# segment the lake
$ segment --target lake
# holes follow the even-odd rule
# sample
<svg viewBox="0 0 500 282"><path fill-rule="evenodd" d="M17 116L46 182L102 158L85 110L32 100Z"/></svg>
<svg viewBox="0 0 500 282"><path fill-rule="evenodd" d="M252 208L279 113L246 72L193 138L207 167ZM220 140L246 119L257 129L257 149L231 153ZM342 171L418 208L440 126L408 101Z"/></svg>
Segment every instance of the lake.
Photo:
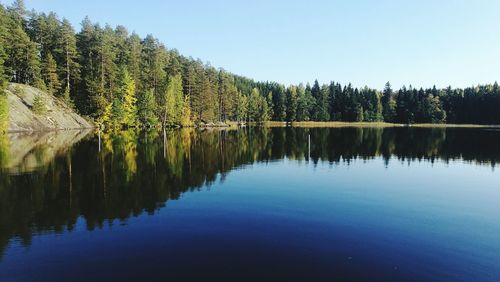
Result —
<svg viewBox="0 0 500 282"><path fill-rule="evenodd" d="M239 129L177 130L143 132L127 131L112 133L66 132L28 135L12 134L0 139L0 281L86 281L90 280L189 281L500 281L500 172L497 167L500 157L500 131L493 129L429 128L250 128Z"/></svg>

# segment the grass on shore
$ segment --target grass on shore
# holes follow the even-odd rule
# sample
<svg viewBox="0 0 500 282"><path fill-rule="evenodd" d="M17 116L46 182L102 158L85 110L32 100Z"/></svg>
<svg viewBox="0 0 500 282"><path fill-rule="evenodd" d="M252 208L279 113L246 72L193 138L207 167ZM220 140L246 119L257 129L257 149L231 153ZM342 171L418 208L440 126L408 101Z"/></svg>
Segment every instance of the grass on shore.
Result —
<svg viewBox="0 0 500 282"><path fill-rule="evenodd" d="M379 128L396 127L403 127L407 126L423 128L441 128L445 127L464 128L483 128L500 127L500 125L487 125L465 124L429 124L431 123L413 124L409 125L405 124L401 124L381 122L347 122L331 121L327 122L313 121L305 121L301 122L292 122L291 125L293 127L329 127L333 128L350 127L375 127ZM283 127L288 126L286 122L269 121L265 123L266 126L273 127Z"/></svg>

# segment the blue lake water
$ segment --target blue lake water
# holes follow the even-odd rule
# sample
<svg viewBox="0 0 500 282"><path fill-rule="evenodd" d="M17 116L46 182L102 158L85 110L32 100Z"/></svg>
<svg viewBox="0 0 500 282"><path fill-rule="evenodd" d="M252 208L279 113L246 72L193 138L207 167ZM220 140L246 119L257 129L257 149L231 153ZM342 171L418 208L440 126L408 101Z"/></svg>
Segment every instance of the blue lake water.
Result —
<svg viewBox="0 0 500 282"><path fill-rule="evenodd" d="M5 149L0 185L0 281L86 281L90 280L189 281L500 281L500 174L496 166L500 158L500 132L482 129L354 128L321 129L279 128L249 128L237 130L175 130L164 132L123 132L111 134L88 135L75 143L55 149L41 144L31 149L19 161Z"/></svg>

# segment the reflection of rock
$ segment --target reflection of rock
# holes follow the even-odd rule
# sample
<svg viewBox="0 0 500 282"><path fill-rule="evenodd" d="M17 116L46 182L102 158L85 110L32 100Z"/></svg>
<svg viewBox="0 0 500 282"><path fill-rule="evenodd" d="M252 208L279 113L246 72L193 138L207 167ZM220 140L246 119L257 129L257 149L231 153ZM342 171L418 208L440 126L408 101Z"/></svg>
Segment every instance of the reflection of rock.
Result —
<svg viewBox="0 0 500 282"><path fill-rule="evenodd" d="M43 132L21 133L12 133L8 134L10 141L10 146L8 162L5 164L5 168L11 173L30 172L39 167L43 166L52 160L59 153L61 153L68 149L89 134L91 130L71 130L69 131L57 131Z"/></svg>

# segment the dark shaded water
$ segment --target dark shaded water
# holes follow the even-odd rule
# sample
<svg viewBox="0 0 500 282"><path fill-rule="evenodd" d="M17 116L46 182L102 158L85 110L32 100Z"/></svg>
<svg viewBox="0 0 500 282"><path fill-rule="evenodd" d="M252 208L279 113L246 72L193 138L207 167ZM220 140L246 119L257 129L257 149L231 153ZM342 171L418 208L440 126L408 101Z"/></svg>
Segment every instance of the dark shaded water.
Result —
<svg viewBox="0 0 500 282"><path fill-rule="evenodd" d="M72 146L53 145L61 136L46 137L27 150L16 148L23 138L15 136L10 147L6 138L0 140L0 162L3 167L0 177L0 281L76 281L120 279L132 280L217 281L500 281L500 174L495 167L500 160L500 131L479 129L357 128L330 129L248 128L241 130L182 130L140 133L131 131L118 134L67 138Z"/></svg>

